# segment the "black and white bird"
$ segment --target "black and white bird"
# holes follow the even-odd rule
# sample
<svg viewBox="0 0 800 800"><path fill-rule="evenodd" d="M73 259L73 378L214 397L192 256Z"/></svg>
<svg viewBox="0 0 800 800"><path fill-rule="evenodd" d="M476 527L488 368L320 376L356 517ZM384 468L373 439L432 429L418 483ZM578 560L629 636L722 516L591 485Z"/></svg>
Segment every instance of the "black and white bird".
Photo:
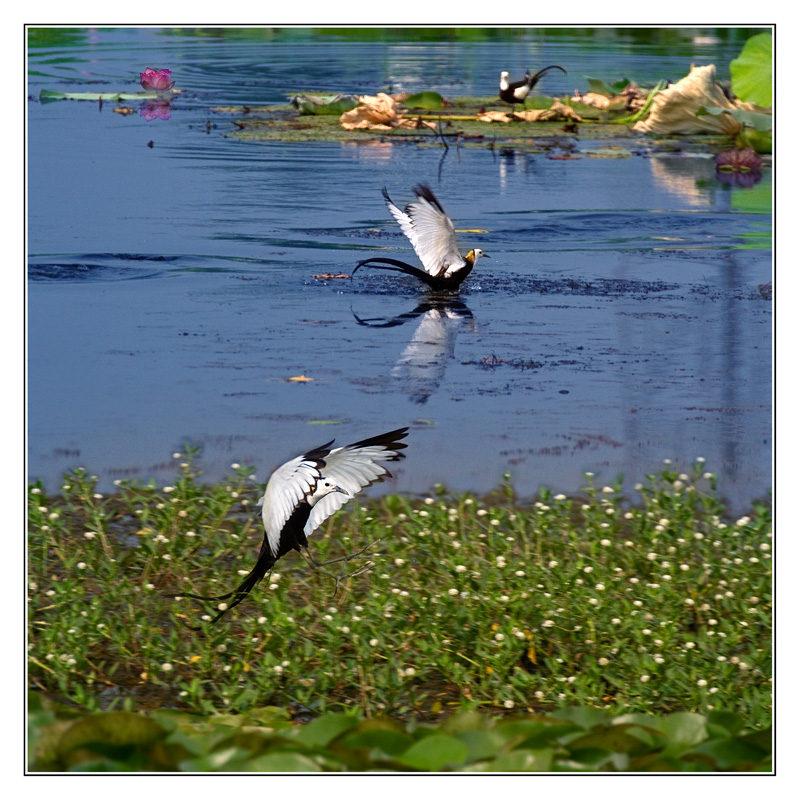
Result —
<svg viewBox="0 0 800 800"><path fill-rule="evenodd" d="M332 449L333 440L285 463L272 472L260 502L265 535L256 565L235 590L219 596L206 596L182 593L184 597L210 601L222 601L234 598L211 620L215 622L229 610L240 603L272 568L278 559L293 550L305 550L312 564L319 567L308 552L308 537L328 518L365 487L392 475L379 461L397 461L405 456L401 451L408 446L400 440L407 436L408 428L404 427L345 446ZM347 561L359 553L331 561Z"/></svg>
<svg viewBox="0 0 800 800"><path fill-rule="evenodd" d="M435 290L456 290L472 270L480 257L491 257L479 248L471 249L465 257L460 254L453 224L427 184L418 184L413 190L417 200L406 205L403 210L394 205L385 187L382 191L389 210L400 225L403 232L410 241L424 268L420 269L396 259L375 257L361 261L353 270L353 275L361 266L372 266L376 268L400 271L418 278Z"/></svg>
<svg viewBox="0 0 800 800"><path fill-rule="evenodd" d="M549 71L553 69L558 69L567 74L563 68L557 65L551 65L540 70L532 76L528 69L523 80L509 83L508 79L509 73L506 71L501 72L499 87L499 97L506 102L513 104L518 103L523 103L530 92L542 76Z"/></svg>

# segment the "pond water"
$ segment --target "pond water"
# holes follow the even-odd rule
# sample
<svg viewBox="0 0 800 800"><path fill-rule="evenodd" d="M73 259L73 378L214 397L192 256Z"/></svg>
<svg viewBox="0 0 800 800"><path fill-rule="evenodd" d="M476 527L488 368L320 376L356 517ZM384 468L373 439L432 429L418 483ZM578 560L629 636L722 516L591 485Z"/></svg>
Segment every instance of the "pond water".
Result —
<svg viewBox="0 0 800 800"><path fill-rule="evenodd" d="M711 29L652 31L530 30L472 32L263 30L54 29L29 31L28 176L28 474L55 492L65 470L84 465L108 491L118 477L170 482L183 444L199 447L206 479L217 480L236 462L255 465L261 481L284 459L335 437L340 444L410 424L408 456L376 491L426 492L437 482L456 490L491 491L507 470L522 496L543 485L568 493L581 487L587 470L607 483L622 473L631 485L670 459L682 470L702 456L736 511L772 487L772 308L757 286L771 280L771 169L752 190L719 183L711 156L658 155L645 139L640 154L621 158L591 157L592 143L572 136L579 159L561 160L509 150L439 148L402 142L326 143L246 143L229 137L232 116L209 109L240 104L279 104L300 91L436 90L447 96L493 95L499 72L560 63L570 74L549 73L539 89L554 96L586 88L586 76L643 83L683 77L691 64L715 63L722 79L749 32ZM403 205L421 180L429 183L456 224L463 250L476 245L489 252L455 297L435 298L406 276L362 269L353 280L319 280L315 274L349 274L357 261L374 254L417 261L381 199L382 185ZM181 94L166 121L115 113L110 103L40 102L39 91L138 91L138 73L148 66L171 69Z"/></svg>

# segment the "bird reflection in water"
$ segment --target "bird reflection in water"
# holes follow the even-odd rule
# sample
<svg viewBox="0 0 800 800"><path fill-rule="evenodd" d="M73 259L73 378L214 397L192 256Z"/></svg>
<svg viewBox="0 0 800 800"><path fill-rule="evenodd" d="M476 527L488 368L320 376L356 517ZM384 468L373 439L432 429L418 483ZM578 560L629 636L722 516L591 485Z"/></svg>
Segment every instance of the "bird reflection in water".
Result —
<svg viewBox="0 0 800 800"><path fill-rule="evenodd" d="M457 334L464 326L470 331L474 330L475 323L472 313L465 303L448 297L427 299L411 311L392 318L360 318L353 312L354 317L359 325L384 328L402 325L413 320L418 320L416 331L391 371L392 378L399 383L403 392L409 395L412 402L420 405L426 403L430 396L435 393L444 377L448 364L454 357Z"/></svg>

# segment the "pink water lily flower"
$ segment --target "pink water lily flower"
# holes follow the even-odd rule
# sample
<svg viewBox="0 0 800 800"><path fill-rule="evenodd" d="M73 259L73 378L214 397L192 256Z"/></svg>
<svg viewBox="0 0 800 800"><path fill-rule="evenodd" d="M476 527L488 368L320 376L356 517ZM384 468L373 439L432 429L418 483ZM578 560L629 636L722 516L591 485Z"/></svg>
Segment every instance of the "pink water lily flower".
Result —
<svg viewBox="0 0 800 800"><path fill-rule="evenodd" d="M142 73L140 73L140 81L142 86L145 90L156 91L169 91L173 86L175 81L171 81L171 71L167 69L155 70L149 67Z"/></svg>

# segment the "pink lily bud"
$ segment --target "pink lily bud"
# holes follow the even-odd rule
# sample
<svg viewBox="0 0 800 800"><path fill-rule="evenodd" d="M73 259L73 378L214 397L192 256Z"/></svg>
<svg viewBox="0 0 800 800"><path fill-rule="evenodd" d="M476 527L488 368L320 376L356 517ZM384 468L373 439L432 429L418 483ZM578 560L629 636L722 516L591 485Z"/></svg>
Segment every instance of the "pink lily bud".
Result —
<svg viewBox="0 0 800 800"><path fill-rule="evenodd" d="M715 156L716 169L737 172L741 172L756 171L760 169L762 162L762 158L752 148L735 148L720 153Z"/></svg>
<svg viewBox="0 0 800 800"><path fill-rule="evenodd" d="M150 91L169 91L173 86L175 82L170 80L171 76L171 71L167 69L157 70L147 67L143 73L140 73L140 81L143 88Z"/></svg>

